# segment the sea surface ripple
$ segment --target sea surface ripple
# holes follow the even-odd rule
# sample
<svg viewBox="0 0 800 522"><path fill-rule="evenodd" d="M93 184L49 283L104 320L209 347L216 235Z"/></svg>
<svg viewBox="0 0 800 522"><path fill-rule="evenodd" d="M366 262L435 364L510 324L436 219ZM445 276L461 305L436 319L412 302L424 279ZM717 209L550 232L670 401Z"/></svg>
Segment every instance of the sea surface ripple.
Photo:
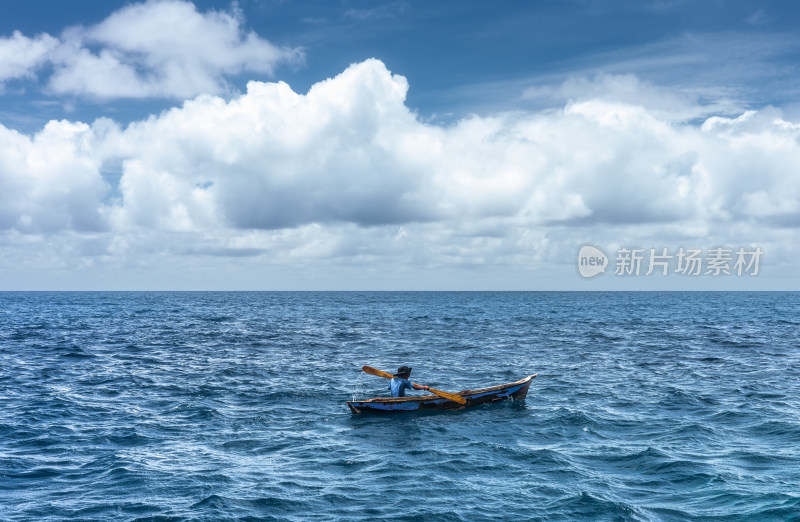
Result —
<svg viewBox="0 0 800 522"><path fill-rule="evenodd" d="M295 292L273 293L20 293L0 293L0 520L375 520L800 520L800 293L490 293ZM414 367L412 381L451 391L505 383L538 372L526 400L486 405L461 411L388 415L353 415L343 402L386 394L386 381L359 371L364 364L391 371L404 364Z"/></svg>

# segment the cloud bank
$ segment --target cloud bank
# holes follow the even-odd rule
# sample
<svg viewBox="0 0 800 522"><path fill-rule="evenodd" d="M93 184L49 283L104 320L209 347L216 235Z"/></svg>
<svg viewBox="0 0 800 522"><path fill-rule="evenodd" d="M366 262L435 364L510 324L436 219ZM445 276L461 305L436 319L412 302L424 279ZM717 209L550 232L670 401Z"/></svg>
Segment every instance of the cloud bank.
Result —
<svg viewBox="0 0 800 522"><path fill-rule="evenodd" d="M175 259L201 256L230 259L251 258L284 265L335 262L379 266L382 259L404 267L468 267L495 263L521 266L540 261L570 262L580 241L634 242L649 248L677 243L713 247L773 244L771 255L794 255L800 220L800 123L790 121L775 107L734 116L710 116L699 122L686 122L679 114L707 112L681 96L652 96L664 91L628 76L578 80L569 83L570 102L547 110L468 117L445 127L424 122L406 105L407 81L373 58L356 65L300 94L284 83L249 82L246 93L228 100L203 94L173 109L123 127L107 118L92 123L53 121L31 137L0 125L0 239L6 246L4 264L20 263L35 244L62 263L155 263L155 257Z"/></svg>

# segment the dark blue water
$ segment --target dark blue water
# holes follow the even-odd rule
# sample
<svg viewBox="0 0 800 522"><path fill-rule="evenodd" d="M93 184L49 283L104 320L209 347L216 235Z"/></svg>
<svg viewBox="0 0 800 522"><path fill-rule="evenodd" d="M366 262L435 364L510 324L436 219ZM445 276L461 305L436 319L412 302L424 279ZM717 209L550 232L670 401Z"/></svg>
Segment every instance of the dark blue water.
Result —
<svg viewBox="0 0 800 522"><path fill-rule="evenodd" d="M800 520L800 298L799 293L0 293L0 520L204 520L237 519L286 520L326 519L471 520ZM526 401L510 401L461 411L389 415L352 415L343 401L384 394L387 381L359 372L365 363L389 371L405 363L415 368L411 380L450 391L508 382L538 371Z"/></svg>

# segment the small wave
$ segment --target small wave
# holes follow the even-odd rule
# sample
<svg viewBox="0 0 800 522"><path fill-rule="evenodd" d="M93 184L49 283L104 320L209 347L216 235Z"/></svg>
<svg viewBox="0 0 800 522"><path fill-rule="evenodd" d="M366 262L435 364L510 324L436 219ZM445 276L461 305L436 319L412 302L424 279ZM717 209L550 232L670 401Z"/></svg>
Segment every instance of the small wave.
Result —
<svg viewBox="0 0 800 522"><path fill-rule="evenodd" d="M212 494L195 503L190 506L191 509L214 509L225 508L229 504L228 500L221 496L214 494Z"/></svg>
<svg viewBox="0 0 800 522"><path fill-rule="evenodd" d="M753 413L748 411L729 409L724 409L726 410L716 411L708 417L711 422L716 425L739 426L749 421L753 418Z"/></svg>
<svg viewBox="0 0 800 522"><path fill-rule="evenodd" d="M222 323L234 321L237 319L231 316L226 316L222 315L222 316L199 317L197 318L207 322L216 323Z"/></svg>
<svg viewBox="0 0 800 522"><path fill-rule="evenodd" d="M219 411L215 408L207 406L184 403L174 407L166 413L173 415L185 420L192 421L209 421L221 417Z"/></svg>
<svg viewBox="0 0 800 522"><path fill-rule="evenodd" d="M149 443L151 439L134 431L135 432L105 435L100 437L104 443L119 447L143 446Z"/></svg>
<svg viewBox="0 0 800 522"><path fill-rule="evenodd" d="M69 348L64 348L60 351L59 356L64 359L83 360L94 359L98 357L94 354L90 353L81 348L75 347Z"/></svg>
<svg viewBox="0 0 800 522"><path fill-rule="evenodd" d="M184 519L168 515L170 510L157 505L134 501L130 502L121 502L97 500L91 502L85 499L79 504L91 503L90 505L65 511L66 518L70 520L101 520L120 519L122 514L132 516L134 521L161 522L178 521ZM49 514L45 518L50 518L53 514Z"/></svg>
<svg viewBox="0 0 800 522"><path fill-rule="evenodd" d="M3 475L12 480L16 479L19 480L39 480L57 477L63 474L63 471L57 468L49 467L38 467L30 470L16 472L7 470Z"/></svg>
<svg viewBox="0 0 800 522"><path fill-rule="evenodd" d="M763 471L772 469L784 463L786 459L782 456L778 454L767 453L759 451L736 450L727 454L726 458L739 467L743 469L747 469L753 471Z"/></svg>
<svg viewBox="0 0 800 522"><path fill-rule="evenodd" d="M563 427L576 427L581 428L595 424L595 419L587 414L585 411L561 407L556 413L557 425Z"/></svg>
<svg viewBox="0 0 800 522"><path fill-rule="evenodd" d="M800 424L787 420L768 420L751 427L747 430L759 437L766 438L776 438L783 444L788 442L796 445L800 445Z"/></svg>
<svg viewBox="0 0 800 522"><path fill-rule="evenodd" d="M247 453L258 453L263 451L265 447L270 446L269 444L266 444L264 440L256 439L235 439L237 440L232 440L222 443L221 447L226 450ZM274 447L269 450L274 452Z"/></svg>
<svg viewBox="0 0 800 522"><path fill-rule="evenodd" d="M608 497L598 492L583 491L565 499L559 499L551 503L547 515L570 519L595 519L599 516L603 519L648 520L647 513L625 502Z"/></svg>
<svg viewBox="0 0 800 522"><path fill-rule="evenodd" d="M306 502L299 500L274 496L259 497L254 499L238 499L216 494L212 494L190 505L193 516L219 516L223 514L226 518L234 514L237 518L251 517L255 516L265 520L274 520L276 515L281 515L293 511L297 511L298 506L303 506Z"/></svg>

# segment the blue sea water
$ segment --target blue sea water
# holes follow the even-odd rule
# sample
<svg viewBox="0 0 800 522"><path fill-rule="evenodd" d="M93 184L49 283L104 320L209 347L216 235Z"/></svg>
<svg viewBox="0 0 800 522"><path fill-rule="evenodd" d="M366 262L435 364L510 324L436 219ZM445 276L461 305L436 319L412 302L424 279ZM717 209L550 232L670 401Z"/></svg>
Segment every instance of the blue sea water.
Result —
<svg viewBox="0 0 800 522"><path fill-rule="evenodd" d="M0 293L0 520L375 520L800 520L800 293L326 293ZM391 371L404 364L414 367L412 381L451 391L505 383L538 372L525 401L509 401L457 411L383 415L353 415L344 401L386 394L386 381L359 371L364 364Z"/></svg>

